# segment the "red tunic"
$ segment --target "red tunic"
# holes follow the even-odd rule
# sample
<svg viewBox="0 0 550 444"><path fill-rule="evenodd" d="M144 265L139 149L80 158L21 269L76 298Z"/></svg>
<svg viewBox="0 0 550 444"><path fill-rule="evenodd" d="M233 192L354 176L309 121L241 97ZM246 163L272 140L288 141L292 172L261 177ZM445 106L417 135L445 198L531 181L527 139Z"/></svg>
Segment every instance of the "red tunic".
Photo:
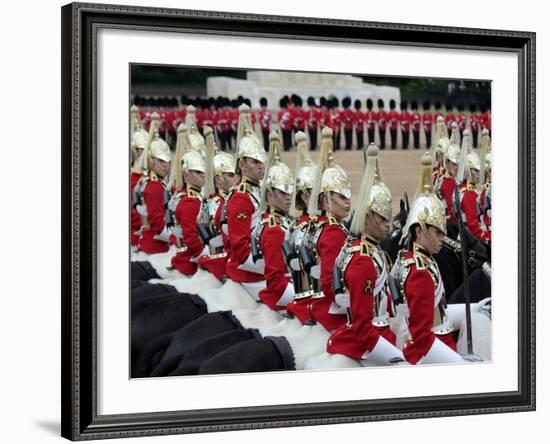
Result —
<svg viewBox="0 0 550 444"><path fill-rule="evenodd" d="M486 242L491 240L491 233L483 229L480 224L480 214L478 204L478 193L474 186L465 182L460 186L461 204L461 208L465 217L466 226L473 235L480 240Z"/></svg>
<svg viewBox="0 0 550 444"><path fill-rule="evenodd" d="M366 119L366 115L364 112L360 111L356 111L355 114L355 127L357 132L363 132Z"/></svg>
<svg viewBox="0 0 550 444"><path fill-rule="evenodd" d="M481 120L482 128L491 131L491 113L487 111L481 115Z"/></svg>
<svg viewBox="0 0 550 444"><path fill-rule="evenodd" d="M400 118L399 122L402 130L406 132L410 130L411 118L411 113L405 110L400 113Z"/></svg>
<svg viewBox="0 0 550 444"><path fill-rule="evenodd" d="M137 172L132 169L131 173L130 182L130 202L131 224L130 237L132 247L138 245L139 236L136 232L141 228L141 217L137 211L134 207L133 198L133 192L135 187L141 178L142 174Z"/></svg>
<svg viewBox="0 0 550 444"><path fill-rule="evenodd" d="M221 233L223 244L223 251L219 253L210 256L206 255L199 257L199 266L205 269L214 275L218 279L221 281L225 276L225 267L228 256L228 245L229 243L228 238L221 228L221 217L222 211L225 201L224 192L211 196L210 199L217 200L217 208L213 220L215 226L218 233Z"/></svg>
<svg viewBox="0 0 550 444"><path fill-rule="evenodd" d="M441 197L444 199L447 209L447 216L448 220L452 222L456 222L457 220L452 204L453 200L455 184L455 179L447 173L445 177L443 178L440 190Z"/></svg>
<svg viewBox="0 0 550 444"><path fill-rule="evenodd" d="M342 123L342 116L340 111L338 110L332 110L332 112L330 112L330 124L329 124L334 133L339 133Z"/></svg>
<svg viewBox="0 0 550 444"><path fill-rule="evenodd" d="M376 125L376 124L379 119L378 113L374 111L367 111L365 114L365 118L367 130L371 130L375 129Z"/></svg>
<svg viewBox="0 0 550 444"><path fill-rule="evenodd" d="M386 119L388 123L391 130L397 130L400 118L399 113L394 110L390 110L386 115Z"/></svg>
<svg viewBox="0 0 550 444"><path fill-rule="evenodd" d="M342 354L355 359L361 359L365 353L373 350L380 336L378 331L372 323L374 299L373 293L377 276L376 268L370 255L356 251L353 255L345 271L344 278L350 297L350 306L352 321L351 325L347 323L343 324L331 335L327 345L327 352ZM351 245L355 247L361 245L361 241L357 240Z"/></svg>
<svg viewBox="0 0 550 444"><path fill-rule="evenodd" d="M288 285L292 283L284 258L282 248L283 241L285 240L285 229L281 224L283 219L272 214L266 213L264 219L261 223L265 224L262 231L260 239L260 247L263 254L265 263L264 274L266 281L266 287L259 292L259 296L262 301L272 309L277 310L285 309L286 303L279 305L277 304L287 289Z"/></svg>
<svg viewBox="0 0 550 444"><path fill-rule="evenodd" d="M293 121L292 116L289 110L288 109L284 109L278 112L278 120L281 130L291 130L293 126Z"/></svg>
<svg viewBox="0 0 550 444"><path fill-rule="evenodd" d="M148 227L142 228L142 233L138 241L138 249L144 252L150 254L167 252L169 248L168 242L153 238L162 233L165 228L165 209L164 200L165 186L159 180L150 178L144 189L142 199L147 211L147 221Z"/></svg>
<svg viewBox="0 0 550 444"><path fill-rule="evenodd" d="M421 128L421 116L419 112L414 110L411 114L411 127L413 132L419 132Z"/></svg>
<svg viewBox="0 0 550 444"><path fill-rule="evenodd" d="M294 128L297 131L305 131L306 124L306 120L307 116L305 111L300 107L295 107L297 108L293 108L292 115L293 122Z"/></svg>
<svg viewBox="0 0 550 444"><path fill-rule="evenodd" d="M379 111L375 113L377 123L379 128L383 131L386 129L388 121L388 114L385 110L381 109Z"/></svg>
<svg viewBox="0 0 550 444"><path fill-rule="evenodd" d="M428 353L436 337L442 341L452 349L456 351L456 345L451 335L436 335L432 329L434 322L434 310L436 307L436 289L432 272L425 265L435 260L429 256L422 255L420 259L415 260L415 253L408 251L405 255L405 259L412 260L412 263L404 284L404 290L409 313L408 322L408 328L411 336L410 340L406 342L403 349L403 353L407 361L412 364L416 364L420 359ZM443 278L439 275L435 278L439 281Z"/></svg>
<svg viewBox="0 0 550 444"><path fill-rule="evenodd" d="M322 113L321 109L315 107L309 109L306 114L307 122L307 126L310 131L314 131L314 130L318 129L320 122L322 118Z"/></svg>
<svg viewBox="0 0 550 444"><path fill-rule="evenodd" d="M355 113L352 109L346 108L341 112L342 120L345 129L350 130L355 126L356 116L355 118Z"/></svg>
<svg viewBox="0 0 550 444"><path fill-rule="evenodd" d="M271 113L269 110L265 109L261 109L259 113L259 120L261 129L263 132L267 132L270 130L271 118Z"/></svg>
<svg viewBox="0 0 550 444"><path fill-rule="evenodd" d="M222 110L217 113L216 120L216 127L219 133L225 133L229 131L230 129L231 114L229 110L227 108L223 108Z"/></svg>
<svg viewBox="0 0 550 444"><path fill-rule="evenodd" d="M434 118L433 114L429 111L424 111L422 115L422 121L424 129L426 132L430 133L432 130L434 119Z"/></svg>
<svg viewBox="0 0 550 444"><path fill-rule="evenodd" d="M449 135L452 131L452 123L457 121L457 118L454 113L450 112L445 116L445 121Z"/></svg>
<svg viewBox="0 0 550 444"><path fill-rule="evenodd" d="M263 275L237 268L245 262L250 254L250 240L252 225L252 220L255 210L251 195L252 185L246 182L242 182L230 197L226 205L229 242L230 247L229 258L226 264L226 274L233 280L239 282L257 282L263 280Z"/></svg>
<svg viewBox="0 0 550 444"><path fill-rule="evenodd" d="M200 191L189 186L187 187L178 203L175 212L175 217L177 222L181 228L182 233L181 244L183 251L178 251L172 258L171 265L181 273L187 275L191 275L195 273L197 269L197 263L198 257L205 247L198 234L197 223L201 208L202 202ZM193 261L190 259L197 258Z"/></svg>
<svg viewBox="0 0 550 444"><path fill-rule="evenodd" d="M340 223L336 222L333 216L329 216L329 221L324 224L316 246L317 252L321 263L320 276L320 281L321 287L324 297L317 299L311 301L308 306L311 318L319 322L328 330L333 330L341 326L346 320L346 315L337 315L329 313L329 309L334 301L333 282L333 270L336 259L345 241L347 235ZM320 218L327 216L321 216Z"/></svg>

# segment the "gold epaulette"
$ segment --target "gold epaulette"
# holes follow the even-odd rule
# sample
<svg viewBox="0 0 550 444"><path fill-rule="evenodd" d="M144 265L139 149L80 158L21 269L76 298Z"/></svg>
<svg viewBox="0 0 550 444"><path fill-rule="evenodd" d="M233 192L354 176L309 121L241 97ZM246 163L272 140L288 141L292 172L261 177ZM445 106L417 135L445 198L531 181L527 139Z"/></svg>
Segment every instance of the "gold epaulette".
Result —
<svg viewBox="0 0 550 444"><path fill-rule="evenodd" d="M340 223L338 219L334 216L332 215L328 215L328 221L329 225L339 225Z"/></svg>
<svg viewBox="0 0 550 444"><path fill-rule="evenodd" d="M364 240L361 240L359 247L360 247L360 255L363 256L372 256L371 249L368 242Z"/></svg>
<svg viewBox="0 0 550 444"><path fill-rule="evenodd" d="M361 251L362 246L360 245L357 245L353 246L345 247L345 253L351 254L357 252Z"/></svg>
<svg viewBox="0 0 550 444"><path fill-rule="evenodd" d="M192 198L196 198L202 201L202 197L201 193L193 188L189 187L188 187L186 191L187 191L187 196Z"/></svg>
<svg viewBox="0 0 550 444"><path fill-rule="evenodd" d="M416 266L418 270L424 269L428 268L427 267L423 258L422 255L416 254L414 254L414 261Z"/></svg>
<svg viewBox="0 0 550 444"><path fill-rule="evenodd" d="M245 182L242 182L238 185L237 190L237 191L243 193L250 194L252 190L250 184L249 184Z"/></svg>
<svg viewBox="0 0 550 444"><path fill-rule="evenodd" d="M278 225L277 220L277 219L274 215L270 214L268 217L267 223L269 227L274 227Z"/></svg>

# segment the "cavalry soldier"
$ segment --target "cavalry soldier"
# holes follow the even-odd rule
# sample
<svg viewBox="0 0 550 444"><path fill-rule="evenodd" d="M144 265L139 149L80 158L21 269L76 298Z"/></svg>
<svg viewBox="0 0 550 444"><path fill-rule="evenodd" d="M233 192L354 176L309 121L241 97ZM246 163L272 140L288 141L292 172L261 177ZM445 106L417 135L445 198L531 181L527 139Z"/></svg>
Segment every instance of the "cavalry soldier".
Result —
<svg viewBox="0 0 550 444"><path fill-rule="evenodd" d="M131 227L131 246L137 248L139 236L138 232L141 227L141 217L134 207L133 196L134 190L143 173L139 165L138 160L145 149L148 138L148 132L144 130L141 126L139 119L137 106L133 105L131 109L131 146L132 162L130 180L130 201L131 207L130 211Z"/></svg>
<svg viewBox="0 0 550 444"><path fill-rule="evenodd" d="M480 240L485 242L489 242L491 238L491 234L485 227L481 225L481 212L479 206L479 195L476 186L480 180L480 175L481 163L478 155L471 149L470 140L470 131L465 129L464 134L461 155L459 162L457 177L457 181L460 185L459 190L460 205L462 210L464 222L471 233Z"/></svg>
<svg viewBox="0 0 550 444"><path fill-rule="evenodd" d="M483 186L479 199L482 216L482 220L485 227L490 233L491 229L491 181L492 159L490 144L489 130L484 129L481 133L481 167L480 182Z"/></svg>
<svg viewBox="0 0 550 444"><path fill-rule="evenodd" d="M318 322L329 331L337 328L346 321L345 310L335 303L333 288L333 269L336 258L345 241L348 233L342 221L349 215L351 200L351 185L346 173L340 166L333 164L332 149L332 131L328 128L324 128L322 132L322 143L318 169L309 203L308 211L311 217L316 216L312 224L313 233L307 234L313 256L317 259L317 264L311 268L310 273L313 278L319 279L322 293L318 293L299 301L287 310L299 318L302 322L313 320Z"/></svg>
<svg viewBox="0 0 550 444"><path fill-rule="evenodd" d="M378 119L377 114L373 109L373 102L370 98L366 100L367 111L365 114L365 119L367 131L368 139L368 144L374 143L375 135L376 123Z"/></svg>
<svg viewBox="0 0 550 444"><path fill-rule="evenodd" d="M445 313L446 307L445 292L442 278L436 262L432 255L440 251L446 232L445 210L439 198L434 194L432 184L432 158L426 153L422 158L422 173L414 202L409 213L403 234L408 244L408 249L400 251L391 273L393 297L398 303L397 312L402 321L400 326L407 332L403 349L404 358L411 364L454 363L464 362L456 350L456 344L452 334L453 328Z"/></svg>
<svg viewBox="0 0 550 444"><path fill-rule="evenodd" d="M261 206L265 211L260 221L252 233L252 240L258 247L256 262L263 257L266 286L258 294L260 300L273 310L284 310L288 302L292 300L295 294L293 284L287 269L283 252L283 242L287 239L290 222L288 216L295 188L295 179L289 168L281 161L279 156L280 142L278 133L274 131L270 136L270 153L269 158L273 160L266 167L267 171L262 184L262 202Z"/></svg>
<svg viewBox="0 0 550 444"><path fill-rule="evenodd" d="M221 281L225 275L225 265L228 257L229 245L227 234L223 232L221 224L222 210L232 187L237 183L236 166L235 158L229 153L216 151L213 132L211 128L206 127L204 131L207 149L206 158L206 183L208 199L202 209L201 220L209 229L209 237L208 242L210 249L210 254L201 256L199 260L199 266L207 270Z"/></svg>
<svg viewBox="0 0 550 444"><path fill-rule="evenodd" d="M265 97L261 97L259 102L260 102L259 120L264 144L264 149L268 149L269 145L269 137L271 121L272 115L271 117L271 112L267 109L268 102Z"/></svg>
<svg viewBox="0 0 550 444"><path fill-rule="evenodd" d="M396 110L396 105L395 100L391 99L389 103L390 109L386 116L390 129L391 148L392 150L396 149L397 143L397 132L400 118L399 114Z"/></svg>
<svg viewBox="0 0 550 444"><path fill-rule="evenodd" d="M247 124L243 123L245 125L243 137L239 140L237 155L237 162L238 172L242 176L239 184L233 191L225 204L230 253L226 266L226 274L232 280L240 283L253 297L257 298L257 293L265 284L264 278L261 272L252 260L250 238L251 232L257 224L261 216L260 203L260 182L264 174L264 165L267 157L262 143Z"/></svg>
<svg viewBox="0 0 550 444"><path fill-rule="evenodd" d="M433 172L433 181L436 191L439 190L442 181L446 171L445 166L445 157L450 142L448 138L444 118L440 116L437 119L435 135L435 144L432 148L432 156L434 161Z"/></svg>
<svg viewBox="0 0 550 444"><path fill-rule="evenodd" d="M391 263L387 255L378 245L387 235L391 224L392 200L390 191L383 182L378 165L378 148L374 145L370 145L367 152L367 164L362 177L359 198L351 224L349 236L336 261L334 288L336 302L347 310L349 320L331 335L327 345L327 352L342 354L361 361L364 365L389 365L392 359L404 360L402 352L395 347L396 337L390 329L387 308L391 308L391 297L388 282Z"/></svg>
<svg viewBox="0 0 550 444"><path fill-rule="evenodd" d="M150 134L154 134L153 139L143 152L141 158L141 168L143 173L134 190L134 205L141 218L141 232L138 241L138 249L146 254L163 253L169 250L168 242L170 233L167 224L167 204L169 200L169 192L166 186L166 179L169 173L171 154L168 144L158 136L158 114L153 113L151 123Z"/></svg>
<svg viewBox="0 0 550 444"><path fill-rule="evenodd" d="M401 128L402 140L402 147L405 151L407 148L408 150L411 119L411 115L407 109L408 105L407 100L402 100L400 106L401 110L399 123Z"/></svg>
<svg viewBox="0 0 550 444"><path fill-rule="evenodd" d="M455 184L456 184L455 179L457 173L460 154L460 146L452 140L447 147L447 152L444 157L445 161L445 171L441 179L438 183L437 193L444 203L446 210L447 219L451 222L456 222L457 220L453 207L453 200Z"/></svg>
<svg viewBox="0 0 550 444"><path fill-rule="evenodd" d="M180 166L180 173L176 185L177 190L170 202L170 207L174 212L174 224L172 240L176 246L176 252L171 261L172 267L184 275L191 276L196 272L199 258L204 252L205 247L198 234L197 226L203 201L201 191L205 181L206 166L203 158L199 151L193 150L184 153L180 160L176 159Z"/></svg>
<svg viewBox="0 0 550 444"><path fill-rule="evenodd" d="M288 243L290 258L287 258L287 264L292 273L295 286L295 292L300 295L304 293L312 293L313 288L313 284L309 274L310 258L309 254L303 257L306 251L305 238L310 226L311 219L307 210L316 174L317 167L312 161L308 154L307 139L306 135L302 132L298 132L295 138L297 146L296 169L296 193L290 209L290 216L295 218L289 229ZM292 314L292 307L297 303L293 300L287 307L287 311Z"/></svg>

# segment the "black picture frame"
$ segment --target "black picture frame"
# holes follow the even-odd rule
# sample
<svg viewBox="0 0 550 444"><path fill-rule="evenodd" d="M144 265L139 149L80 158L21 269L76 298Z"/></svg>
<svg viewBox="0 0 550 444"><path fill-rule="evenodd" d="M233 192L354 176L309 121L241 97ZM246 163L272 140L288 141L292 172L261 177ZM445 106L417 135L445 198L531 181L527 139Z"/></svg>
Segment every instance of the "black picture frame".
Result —
<svg viewBox="0 0 550 444"><path fill-rule="evenodd" d="M62 6L62 129L62 436L71 440L79 440L293 426L525 411L535 408L535 33L497 30L439 27L434 26L246 14L77 3ZM518 387L516 391L393 399L331 402L304 404L99 416L97 412L96 347L96 266L97 256L96 229L97 204L96 121L96 31L100 28L181 32L378 44L511 52L517 55L519 69L518 150L519 229L517 235L519 246L518 285Z"/></svg>

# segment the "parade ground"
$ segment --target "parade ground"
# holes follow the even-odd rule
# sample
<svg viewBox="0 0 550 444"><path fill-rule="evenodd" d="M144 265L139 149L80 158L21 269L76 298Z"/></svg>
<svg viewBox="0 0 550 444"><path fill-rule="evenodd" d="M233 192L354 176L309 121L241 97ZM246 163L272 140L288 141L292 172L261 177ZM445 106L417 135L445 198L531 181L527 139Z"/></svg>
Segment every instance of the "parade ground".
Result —
<svg viewBox="0 0 550 444"><path fill-rule="evenodd" d="M399 210L399 200L402 196L404 192L407 192L411 203L414 195L420 171L420 162L421 156L425 153L425 149L391 150L387 148L379 151L379 156L380 166L384 181L391 191L393 199L393 213L396 214ZM355 204L355 199L359 186L364 164L363 157L363 152L360 150L339 150L334 153L335 163L341 166L348 174L352 185L353 195L352 200ZM296 159L296 150L282 153L283 161L294 171ZM312 159L316 164L318 161L319 150L309 151Z"/></svg>

